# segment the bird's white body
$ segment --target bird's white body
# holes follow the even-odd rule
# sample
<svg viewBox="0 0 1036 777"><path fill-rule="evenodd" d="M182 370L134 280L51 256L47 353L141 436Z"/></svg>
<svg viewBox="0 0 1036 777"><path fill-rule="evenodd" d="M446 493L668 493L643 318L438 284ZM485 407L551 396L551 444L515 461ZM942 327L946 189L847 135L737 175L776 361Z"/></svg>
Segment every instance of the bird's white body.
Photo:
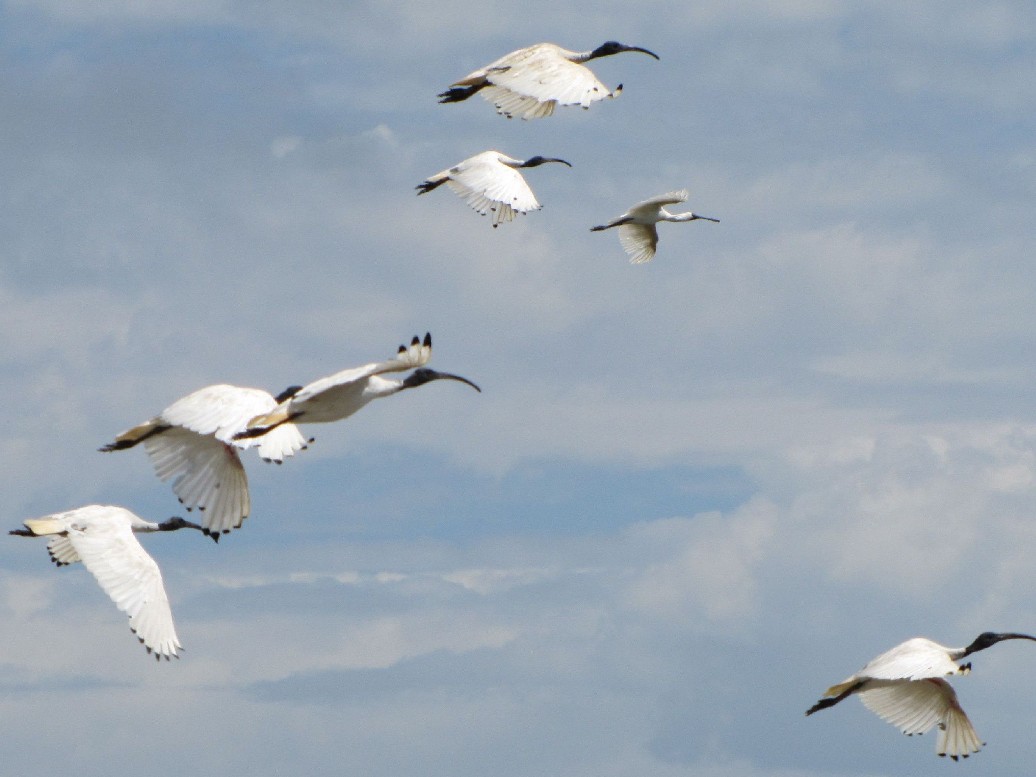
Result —
<svg viewBox="0 0 1036 777"><path fill-rule="evenodd" d="M552 43L539 43L510 53L456 81L453 86L470 86L486 84L480 91L481 95L495 106L498 113L509 118L533 119L551 116L558 105L569 106L578 105L587 110L593 102L617 96L621 91L621 85L614 91L608 89L583 62L588 60L593 52L577 52L565 49Z"/></svg>
<svg viewBox="0 0 1036 777"><path fill-rule="evenodd" d="M844 695L856 694L867 708L908 735L925 733L938 725L937 753L941 756L947 755L955 760L979 751L983 743L959 703L953 687L943 678L957 674L968 674L971 664L961 666L957 662L966 652L966 648L949 648L924 638L913 638L880 655L842 682L828 689L824 696L837 698Z"/></svg>
<svg viewBox="0 0 1036 777"><path fill-rule="evenodd" d="M147 649L158 657L173 658L182 647L175 632L171 610L158 566L141 545L133 533L160 531L159 524L143 520L130 511L116 506L90 505L73 510L24 521L25 525L34 535L49 536L48 549L52 559L59 566L81 561L120 610L129 616L130 627Z"/></svg>
<svg viewBox="0 0 1036 777"><path fill-rule="evenodd" d="M119 435L114 442L101 450L115 450L143 443L159 478L164 481L172 480L173 491L188 510L198 509L202 515L202 523L207 532L217 535L239 527L251 511L247 477L238 450L256 447L264 460L280 463L305 447L306 442L294 424L286 424L260 439L235 439L234 435L245 429L249 420L276 407L278 402L264 390L219 384L200 389L175 402L152 419Z"/></svg>
<svg viewBox="0 0 1036 777"><path fill-rule="evenodd" d="M517 214L523 214L538 210L541 206L524 178L517 168L523 164L523 160L515 159L494 150L488 150L466 159L454 166L429 177L419 188L423 194L444 182L473 209L481 215L492 213L492 223L495 228L501 223L512 221Z"/></svg>
<svg viewBox="0 0 1036 777"><path fill-rule="evenodd" d="M430 360L432 350L430 333L426 333L423 343L416 335L408 346L401 344L395 358L341 371L330 376L311 382L283 401L271 411L252 418L244 431L238 433L238 437L246 436L259 437L269 434L287 422L308 423L330 423L347 418L375 399L391 395L410 387L428 381L410 382L414 376L421 371L431 379L448 378L461 381L478 388L465 378L429 370L418 370L405 380L382 377L386 373L399 372L422 367Z"/></svg>
<svg viewBox="0 0 1036 777"><path fill-rule="evenodd" d="M697 220L719 221L692 212L672 213L666 210L664 206L684 202L688 199L688 190L682 189L654 197L636 204L620 216L604 225L594 227L591 231L600 231L618 226L620 243L627 254L631 263L637 264L647 262L654 258L658 241L658 235L656 225L659 221L678 222Z"/></svg>

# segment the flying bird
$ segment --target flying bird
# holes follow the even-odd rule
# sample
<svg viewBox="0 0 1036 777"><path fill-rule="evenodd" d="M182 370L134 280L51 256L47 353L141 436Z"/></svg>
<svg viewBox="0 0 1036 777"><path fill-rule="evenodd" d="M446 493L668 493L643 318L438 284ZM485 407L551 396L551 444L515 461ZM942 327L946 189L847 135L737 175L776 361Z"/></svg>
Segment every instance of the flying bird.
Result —
<svg viewBox="0 0 1036 777"><path fill-rule="evenodd" d="M966 648L950 648L924 638L913 638L876 657L860 670L842 682L829 688L821 699L806 712L807 716L838 703L855 693L867 708L908 735L923 734L938 725L937 754L956 760L977 752L984 745L958 702L954 688L942 678L956 674L969 674L972 663L958 664L965 657L1005 640L1022 639L1036 641L1036 637L1023 634L983 632Z"/></svg>
<svg viewBox="0 0 1036 777"><path fill-rule="evenodd" d="M493 228L498 227L500 223L513 221L516 213L522 214L542 208L518 169L535 167L552 161L572 167L566 160L536 156L524 161L511 158L499 152L490 150L471 157L448 169L431 176L416 187L419 196L435 189L444 183L466 201L468 205L482 215L492 212Z"/></svg>
<svg viewBox="0 0 1036 777"><path fill-rule="evenodd" d="M128 449L142 443L155 469L156 474L163 482L172 479L173 491L187 510L199 509L204 532L214 538L240 526L251 511L247 477L238 450L256 447L263 460L279 463L306 447L306 441L294 425L287 424L260 440L236 439L235 434L245 429L248 421L257 415L274 409L283 398L300 388L294 385L276 398L264 390L220 384L199 389L175 402L153 418L118 435L114 441L98 449L103 452Z"/></svg>
<svg viewBox="0 0 1036 777"><path fill-rule="evenodd" d="M345 370L310 383L284 399L275 409L250 419L245 429L235 434L235 440L260 439L289 423L329 423L347 418L373 400L384 397L440 379L447 379L465 383L480 392L480 388L468 379L456 375L434 371L423 367L430 359L432 346L430 333L426 333L424 340L414 336L409 346L400 345L396 356L391 359ZM386 373L405 371L415 369L410 375L402 379L382 377Z"/></svg>
<svg viewBox="0 0 1036 777"><path fill-rule="evenodd" d="M619 217L606 224L593 227L590 231L601 231L618 226L620 243L630 258L630 262L636 264L650 261L655 255L658 238L656 224L661 221L678 222L705 220L718 223L718 219L702 216L691 212L671 213L663 206L684 202L688 199L688 191L684 189L657 196L636 204Z"/></svg>
<svg viewBox="0 0 1036 777"><path fill-rule="evenodd" d="M177 650L182 648L175 631L171 610L158 566L133 534L203 528L177 516L161 523L145 521L127 509L116 506L91 505L76 509L24 521L25 529L11 530L9 534L21 536L50 536L47 547L53 562L59 567L81 561L120 610L128 614L130 627L149 654L153 653L156 659L178 657Z"/></svg>
<svg viewBox="0 0 1036 777"><path fill-rule="evenodd" d="M621 84L612 92L583 64L593 59L628 51L642 52L659 60L657 55L646 49L609 41L593 50L584 52L571 51L550 43L541 43L514 51L457 81L448 89L438 95L441 103L460 102L478 93L495 106L498 113L509 118L517 116L523 119L541 118L552 115L557 105L579 105L587 110L593 102L618 96L622 89Z"/></svg>

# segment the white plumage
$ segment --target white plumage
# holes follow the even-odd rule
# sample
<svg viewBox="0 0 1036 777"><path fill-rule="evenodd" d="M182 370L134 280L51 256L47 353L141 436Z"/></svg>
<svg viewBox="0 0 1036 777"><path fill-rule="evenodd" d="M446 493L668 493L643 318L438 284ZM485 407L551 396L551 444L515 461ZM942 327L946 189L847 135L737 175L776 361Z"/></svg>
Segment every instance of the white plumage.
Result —
<svg viewBox="0 0 1036 777"><path fill-rule="evenodd" d="M645 49L610 41L591 51L575 52L550 43L540 43L512 52L456 81L449 89L439 95L441 103L460 102L477 93L493 104L500 115L530 119L550 116L558 105L578 105L587 110L593 102L617 96L622 90L621 84L613 91L608 89L583 62L627 51L638 51L658 59L657 55Z"/></svg>
<svg viewBox="0 0 1036 777"><path fill-rule="evenodd" d="M651 260L655 255L658 239L656 224L660 221L679 222L698 220L718 222L720 220L699 215L692 212L671 213L663 206L684 202L688 199L688 191L685 189L660 195L638 203L617 218L606 224L593 227L590 231L600 231L615 227L619 228L619 240L631 263L643 263Z"/></svg>
<svg viewBox="0 0 1036 777"><path fill-rule="evenodd" d="M200 526L176 517L160 524L143 520L124 507L91 505L76 509L24 521L26 529L9 532L21 536L50 536L48 550L53 561L59 566L81 561L120 610L128 615L130 627L149 652L157 658L177 657L177 649L183 649L175 632L172 615L159 568L133 534L191 528L201 530Z"/></svg>
<svg viewBox="0 0 1036 777"><path fill-rule="evenodd" d="M280 463L305 447L306 442L294 424L286 424L259 440L248 439L238 440L233 436L247 427L248 420L277 406L278 400L264 390L219 384L200 389L175 402L152 419L118 435L114 442L102 447L101 451L122 450L142 442L159 478L164 481L172 480L173 491L188 510L199 509L205 531L215 537L240 526L251 511L247 477L237 450L256 446L263 460Z"/></svg>
<svg viewBox="0 0 1036 777"><path fill-rule="evenodd" d="M421 367L431 358L431 335L427 332L423 340L414 335L409 347L401 344L394 358L345 370L310 383L284 399L276 408L251 419L244 430L235 434L235 439L262 438L289 423L324 423L337 421L348 417L375 399L383 397L439 379L448 379L463 382L480 391L479 387L465 378L428 369L417 369L403 380L382 377L384 373L398 372Z"/></svg>
<svg viewBox="0 0 1036 777"><path fill-rule="evenodd" d="M956 760L977 752L984 745L959 703L953 688L943 677L970 673L971 663L959 665L958 660L1007 639L1024 639L1036 641L1036 637L1023 634L984 632L965 648L950 648L924 638L912 638L873 659L860 670L826 691L825 696L806 712L806 716L836 704L851 695L858 695L867 708L908 735L922 734L938 726L937 754Z"/></svg>
<svg viewBox="0 0 1036 777"><path fill-rule="evenodd" d="M472 208L481 215L493 213L492 222L494 229L501 223L513 220L516 214L523 214L542 208L531 189L517 169L534 167L547 162L556 162L571 166L565 160L536 156L524 161L509 157L497 151L489 150L478 154L432 176L416 187L419 195L433 190L444 183L462 198Z"/></svg>

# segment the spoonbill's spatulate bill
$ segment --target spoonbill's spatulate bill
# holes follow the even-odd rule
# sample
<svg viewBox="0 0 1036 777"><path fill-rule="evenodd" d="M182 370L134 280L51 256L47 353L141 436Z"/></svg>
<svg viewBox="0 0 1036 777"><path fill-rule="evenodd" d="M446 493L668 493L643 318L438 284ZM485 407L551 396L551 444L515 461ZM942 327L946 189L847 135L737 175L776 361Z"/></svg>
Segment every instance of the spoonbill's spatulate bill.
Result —
<svg viewBox="0 0 1036 777"><path fill-rule="evenodd" d="M509 118L516 117L528 119L550 116L557 105L578 105L586 109L594 102L619 95L622 89L621 83L614 91L609 90L584 63L594 59L628 51L640 52L659 59L657 55L646 49L609 41L593 50L582 52L571 51L550 43L540 43L510 53L457 81L448 89L438 95L441 103L460 102L478 93L495 106L498 113Z"/></svg>
<svg viewBox="0 0 1036 777"><path fill-rule="evenodd" d="M637 264L649 261L654 257L658 240L656 224L661 221L678 222L705 220L718 223L718 219L702 216L692 212L670 213L663 206L684 202L688 199L688 191L684 189L657 196L636 204L623 214L609 223L591 228L591 231L601 231L615 227L619 227L619 240L631 263Z"/></svg>
<svg viewBox="0 0 1036 777"><path fill-rule="evenodd" d="M201 531L202 527L177 517L158 524L143 520L125 508L114 506L91 505L76 509L24 521L25 529L12 530L9 534L23 536L49 536L48 551L55 564L61 566L81 561L120 610L129 616L130 627L149 653L154 653L156 659L177 657L177 650L182 648L175 632L172 615L159 568L133 534L193 528Z"/></svg>
<svg viewBox="0 0 1036 777"><path fill-rule="evenodd" d="M99 449L104 452L128 449L142 442L160 480L172 480L173 491L187 510L199 509L204 530L214 537L239 527L251 511L247 477L237 450L256 446L262 459L279 463L306 447L306 442L297 428L289 424L281 426L276 433L257 440L235 438L236 433L244 430L249 419L275 408L280 400L264 390L220 384L200 389L178 400L153 418L118 435L114 441Z"/></svg>
<svg viewBox="0 0 1036 777"><path fill-rule="evenodd" d="M943 678L956 674L968 674L972 664L957 664L963 658L1005 640L1020 639L1036 641L1036 637L1024 634L984 632L965 648L950 648L924 638L913 638L876 657L860 670L826 691L825 696L806 712L807 716L832 706L852 695L858 695L867 708L908 735L922 734L938 726L937 754L957 760L979 751L984 745L958 702L954 688Z"/></svg>
<svg viewBox="0 0 1036 777"><path fill-rule="evenodd" d="M437 380L447 379L464 383L479 391L479 387L468 379L452 374L438 372L422 367L430 359L432 346L430 333L426 333L424 340L414 336L409 346L400 345L396 356L391 359L345 370L313 382L299 389L271 411L252 418L245 429L235 435L236 439L260 438L288 423L326 423L345 419L375 399L387 396ZM405 371L415 369L407 378L399 379L382 377L386 373Z"/></svg>
<svg viewBox="0 0 1036 777"><path fill-rule="evenodd" d="M430 177L416 187L419 195L428 193L444 183L466 201L468 205L482 215L492 213L492 224L495 229L500 223L512 221L516 214L524 214L541 208L532 191L518 169L535 167L548 162L556 162L571 166L566 160L536 156L524 161L511 158L499 152L490 150L480 153Z"/></svg>

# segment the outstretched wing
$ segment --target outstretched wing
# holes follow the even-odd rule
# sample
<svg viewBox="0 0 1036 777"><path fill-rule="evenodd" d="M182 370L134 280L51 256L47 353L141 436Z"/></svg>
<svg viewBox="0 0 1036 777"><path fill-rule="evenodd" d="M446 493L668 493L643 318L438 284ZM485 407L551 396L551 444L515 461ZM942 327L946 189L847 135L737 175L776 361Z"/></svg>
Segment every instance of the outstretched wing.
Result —
<svg viewBox="0 0 1036 777"><path fill-rule="evenodd" d="M48 542L47 547L50 558L58 567L78 562L81 560L79 556L67 535L54 535Z"/></svg>
<svg viewBox="0 0 1036 777"><path fill-rule="evenodd" d="M200 389L176 401L162 412L160 417L165 423L195 432L200 435L210 435L229 443L235 432L240 431L251 417L273 408L277 404L269 393L262 390L219 384Z"/></svg>
<svg viewBox="0 0 1036 777"><path fill-rule="evenodd" d="M689 193L687 189L683 189L676 191L670 192L650 198L646 200L639 202L630 208L627 214L631 216L651 216L657 214L658 209L668 205L676 204L684 202L688 199Z"/></svg>
<svg viewBox="0 0 1036 777"><path fill-rule="evenodd" d="M345 370L308 384L269 412L251 419L242 435L257 437L269 434L294 417L306 414L308 404L311 418L318 414L315 408L334 408L335 412L328 414L335 420L346 418L361 407L367 400L362 399L367 377L385 373L403 371L422 366L430 360L432 347L430 333L426 333L423 341L415 334L409 346L401 344L395 358Z"/></svg>
<svg viewBox="0 0 1036 777"><path fill-rule="evenodd" d="M498 112L506 116L528 119L550 116L557 105L579 105L585 109L594 102L618 95L619 89L613 94L586 66L572 62L559 54L554 46L535 46L503 59L486 69L485 79L491 84L480 93L496 106Z"/></svg>
<svg viewBox="0 0 1036 777"><path fill-rule="evenodd" d="M858 695L867 708L908 735L923 734L935 726L939 727L940 733L937 743L937 754L941 756L949 755L954 760L978 752L983 744L958 702L956 692L945 680L932 678L912 681L872 681Z"/></svg>
<svg viewBox="0 0 1036 777"><path fill-rule="evenodd" d="M492 159L477 157L460 164L450 174L446 184L472 208L482 215L493 211L493 225L513 220L516 213L525 213L537 210L541 207L523 176L515 169Z"/></svg>
<svg viewBox="0 0 1036 777"><path fill-rule="evenodd" d="M631 223L618 226L618 237L623 248L629 257L630 263L636 264L650 261L654 257L658 240L657 228L653 223L649 225Z"/></svg>
<svg viewBox="0 0 1036 777"><path fill-rule="evenodd" d="M172 480L173 491L188 510L199 509L203 528L209 535L217 535L239 527L251 511L247 477L236 448L208 434L197 433L175 425L160 434L145 439L143 443L158 477L164 481Z"/></svg>
<svg viewBox="0 0 1036 777"><path fill-rule="evenodd" d="M128 522L92 522L80 528L68 528L68 538L81 560L119 609L128 615L131 628L150 653L154 651L156 658L177 656L176 650L182 647L176 635L171 611L159 568L138 542Z"/></svg>
<svg viewBox="0 0 1036 777"><path fill-rule="evenodd" d="M426 333L423 342L417 335L413 337L409 346L400 345L395 357L384 361L367 364L360 367L344 370L313 382L304 387L287 401L294 405L301 404L318 396L337 391L348 391L351 386L355 386L370 376L386 373L403 371L423 366L430 360L432 347L430 333Z"/></svg>
<svg viewBox="0 0 1036 777"><path fill-rule="evenodd" d="M871 660L855 675L859 678L872 678L882 680L919 680L929 678L939 678L955 674L961 671L956 662L950 659L946 648L925 638L913 638L896 646Z"/></svg>

